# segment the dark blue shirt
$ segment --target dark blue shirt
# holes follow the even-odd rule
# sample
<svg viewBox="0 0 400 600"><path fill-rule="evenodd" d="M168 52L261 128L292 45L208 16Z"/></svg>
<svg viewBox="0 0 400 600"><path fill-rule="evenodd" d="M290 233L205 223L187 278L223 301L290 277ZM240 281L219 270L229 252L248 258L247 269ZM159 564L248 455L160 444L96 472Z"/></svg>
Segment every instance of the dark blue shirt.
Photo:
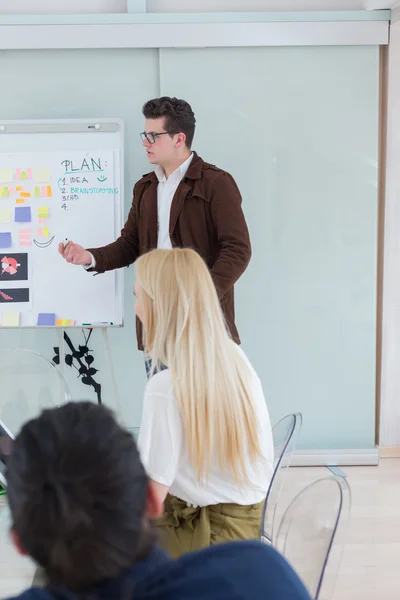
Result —
<svg viewBox="0 0 400 600"><path fill-rule="evenodd" d="M161 550L154 548L148 556L119 578L105 583L94 591L92 597L98 600L259 600L310 600L309 595L295 573L283 558L272 548L255 541L248 541L217 545L198 552L186 554L176 560L172 560ZM73 593L62 589L55 590L31 588L18 597L18 600L76 600L77 596Z"/></svg>

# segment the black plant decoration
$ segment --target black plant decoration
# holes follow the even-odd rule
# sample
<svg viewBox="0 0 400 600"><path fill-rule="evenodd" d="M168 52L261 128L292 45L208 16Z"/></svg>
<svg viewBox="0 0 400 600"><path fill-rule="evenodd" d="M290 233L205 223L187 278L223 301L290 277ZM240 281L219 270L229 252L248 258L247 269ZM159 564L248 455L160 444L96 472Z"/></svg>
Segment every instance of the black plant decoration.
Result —
<svg viewBox="0 0 400 600"><path fill-rule="evenodd" d="M74 367L78 372L78 377L80 377L83 384L92 386L97 396L97 400L99 404L102 404L101 391L101 384L95 381L92 377L99 371L93 367L94 358L89 352L93 352L88 346L91 335L92 335L92 328L86 338L85 330L82 330L84 338L84 345L79 345L79 350L75 349L74 345L66 332L64 330L64 340L70 349L70 353L65 353L65 362L70 368ZM56 365L60 365L60 351L59 347L53 347L55 354L52 360Z"/></svg>

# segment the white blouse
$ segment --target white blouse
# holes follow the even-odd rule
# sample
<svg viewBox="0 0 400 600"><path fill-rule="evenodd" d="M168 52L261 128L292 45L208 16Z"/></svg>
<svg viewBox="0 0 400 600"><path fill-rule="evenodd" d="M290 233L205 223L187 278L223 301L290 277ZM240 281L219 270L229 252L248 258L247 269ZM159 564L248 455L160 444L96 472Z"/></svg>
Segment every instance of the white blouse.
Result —
<svg viewBox="0 0 400 600"><path fill-rule="evenodd" d="M156 374L149 380L145 392L142 420L138 441L141 458L148 475L152 480L169 487L169 493L194 506L204 506L221 503L235 503L241 505L249 505L261 502L265 497L272 477L274 454L271 424L260 380L243 351L235 344L239 352L244 356L250 367L252 376L251 385L252 395L259 425L259 434L261 457L254 466L248 459L247 471L249 483L240 488L230 472L219 469L217 457L211 467L208 477L203 483L199 483L188 456L186 437L182 421L173 392L170 371L167 369Z"/></svg>

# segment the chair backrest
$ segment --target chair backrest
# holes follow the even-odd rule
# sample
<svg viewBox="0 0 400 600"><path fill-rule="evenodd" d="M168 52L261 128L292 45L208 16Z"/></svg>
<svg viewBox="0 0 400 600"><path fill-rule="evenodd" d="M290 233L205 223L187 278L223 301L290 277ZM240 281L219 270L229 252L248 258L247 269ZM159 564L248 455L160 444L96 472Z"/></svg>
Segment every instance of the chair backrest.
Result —
<svg viewBox="0 0 400 600"><path fill-rule="evenodd" d="M263 509L260 531L260 538L263 543L272 544L273 542L274 528L276 512L284 481L287 469L290 465L300 432L302 423L302 417L301 413L294 413L286 416L273 426L274 460L274 470L267 494L264 504Z"/></svg>
<svg viewBox="0 0 400 600"><path fill-rule="evenodd" d="M316 481L304 488L294 499L284 513L275 538L275 547L288 561L301 579L308 590L313 599L330 600L332 596L344 546L351 505L351 495L349 485L344 477L331 476Z"/></svg>
<svg viewBox="0 0 400 600"><path fill-rule="evenodd" d="M71 400L71 395L67 384L59 368L44 356L36 352L26 349L8 349L0 351L0 377L2 393L0 399L0 418L11 431L15 435L26 421L37 416L44 409L60 405Z"/></svg>

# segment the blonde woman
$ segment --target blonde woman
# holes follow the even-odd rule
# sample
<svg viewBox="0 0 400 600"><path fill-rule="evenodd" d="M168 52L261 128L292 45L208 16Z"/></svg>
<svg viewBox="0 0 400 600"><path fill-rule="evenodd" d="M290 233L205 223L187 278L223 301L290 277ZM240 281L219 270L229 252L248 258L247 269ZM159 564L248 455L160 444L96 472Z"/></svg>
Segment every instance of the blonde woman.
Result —
<svg viewBox="0 0 400 600"><path fill-rule="evenodd" d="M145 391L143 414L139 438L139 449L153 489L164 504L164 514L158 524L163 531L161 536L164 549L174 556L221 542L258 537L263 503L273 471L273 447L270 420L260 380L244 353L232 340L226 327L217 294L207 266L195 251L187 249L161 250L157 249L139 258L136 264L136 313L143 325L145 351L149 357L155 374L150 378ZM156 372L162 366L167 368Z"/></svg>

